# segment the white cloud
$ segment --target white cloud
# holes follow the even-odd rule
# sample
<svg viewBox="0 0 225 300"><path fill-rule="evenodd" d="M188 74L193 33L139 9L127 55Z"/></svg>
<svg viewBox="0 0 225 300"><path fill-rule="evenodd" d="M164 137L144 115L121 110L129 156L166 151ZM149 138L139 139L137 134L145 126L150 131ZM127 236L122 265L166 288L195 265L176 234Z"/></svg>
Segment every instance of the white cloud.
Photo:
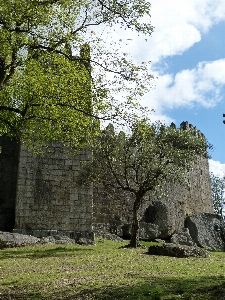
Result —
<svg viewBox="0 0 225 300"><path fill-rule="evenodd" d="M170 0L151 0L151 24L155 27L155 31L153 32L151 37L147 37L148 41L145 43L145 38L130 30L121 30L120 26L114 26L110 29L103 26L96 27L95 29L105 42L111 46L112 41L121 39L125 42L129 42L127 46L123 42L122 49L128 52L138 61L151 61L154 63L158 62L161 58L181 54L188 49L201 40L201 34L208 31L212 26L222 20L225 20L225 0Z"/></svg>
<svg viewBox="0 0 225 300"><path fill-rule="evenodd" d="M225 20L225 0L170 0L151 0L151 24L155 27L155 31L153 32L151 37L147 37L147 43L145 40L146 37L140 36L136 33L130 30L121 30L120 25L110 28L103 26L96 27L95 29L105 42L107 44L112 48L112 41L124 40L122 45L121 43L122 51L129 52L136 61L151 61L155 63L166 57L180 54L192 47L195 43L200 42L202 33L207 31L215 24L222 20ZM124 45L127 41L128 45Z"/></svg>
<svg viewBox="0 0 225 300"><path fill-rule="evenodd" d="M148 48L148 57L150 61L156 62L160 60L160 58L173 55L182 53L189 48L195 43L200 41L201 35L199 29L193 25L190 21L195 13L194 8L191 1L179 0L170 1L164 0L159 1L157 0L152 0L152 23L155 27L155 31L146 48Z"/></svg>
<svg viewBox="0 0 225 300"><path fill-rule="evenodd" d="M196 68L189 70L183 70L175 75L175 76L171 74L159 75L156 81L156 88L143 98L143 104L161 113L165 110L182 107L191 107L196 104L198 104L206 108L213 107L222 99L222 89L225 84L225 59L221 59L213 62L202 62L198 64ZM155 73L156 77L158 75L156 71Z"/></svg>
<svg viewBox="0 0 225 300"><path fill-rule="evenodd" d="M219 161L215 161L211 159L209 161L209 168L210 172L211 172L215 175L221 177L223 177L225 174L225 164L221 164Z"/></svg>
<svg viewBox="0 0 225 300"><path fill-rule="evenodd" d="M156 29L146 43L143 37L139 37L135 33L128 30L114 33L114 38L119 37L125 40L132 39L128 47L124 48L129 51L135 59L143 61L151 61L155 63L164 57L182 54L185 50L186 51L196 43L200 42L202 33L207 31L215 24L222 20L225 20L225 2L222 0L174 0L170 1L166 0L152 0L151 3L152 7L151 12L151 23Z"/></svg>
<svg viewBox="0 0 225 300"><path fill-rule="evenodd" d="M172 122L175 123L175 120L165 114L162 113L158 111L154 112L152 112L149 116L149 117L152 123L153 122L160 121L161 123L166 125L169 126Z"/></svg>
<svg viewBox="0 0 225 300"><path fill-rule="evenodd" d="M141 100L143 105L155 110L156 114L149 116L153 119L159 119L169 124L172 120L166 114L166 110L183 107L192 107L196 104L207 108L214 107L222 98L222 89L225 84L225 59L209 62L201 62L193 69L183 70L176 74L165 74L166 70L157 71L154 67L154 63L158 62L165 57L181 54L188 49L201 40L202 33L207 31L215 24L222 20L225 20L225 0L170 0L152 0L151 23L155 27L155 31L146 43L143 37L138 37L135 33L128 30L122 32L119 28L113 28L109 31L102 31L102 37L106 44L110 45L109 41L122 39L128 43L128 45L122 44L121 50L125 52L129 52L136 62L152 60L152 69L150 73L159 78L155 81L156 87Z"/></svg>
<svg viewBox="0 0 225 300"><path fill-rule="evenodd" d="M225 2L221 0L212 1L210 0L174 0L170 1L166 0L152 0L152 23L155 28L155 32L153 35L153 45L157 44L153 49L152 54L154 58L153 61L160 59L162 57L179 54L188 49L195 43L200 41L201 37L201 32L205 32L210 29L211 26L225 18Z"/></svg>

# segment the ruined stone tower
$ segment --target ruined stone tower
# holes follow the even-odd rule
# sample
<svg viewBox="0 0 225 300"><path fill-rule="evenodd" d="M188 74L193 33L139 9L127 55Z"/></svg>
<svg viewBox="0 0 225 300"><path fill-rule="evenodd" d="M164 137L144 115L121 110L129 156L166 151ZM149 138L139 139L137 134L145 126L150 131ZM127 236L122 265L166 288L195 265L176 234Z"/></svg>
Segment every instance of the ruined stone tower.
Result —
<svg viewBox="0 0 225 300"><path fill-rule="evenodd" d="M29 234L40 237L56 234L60 234L68 236L76 240L81 237L93 239L92 220L93 205L92 188L92 184L78 188L75 183L76 177L80 170L82 162L91 159L91 155L90 151L84 150L79 155L69 156L67 151L60 142L55 142L50 145L44 155L35 155L23 147L21 147L18 171L15 224L14 231L25 234Z"/></svg>

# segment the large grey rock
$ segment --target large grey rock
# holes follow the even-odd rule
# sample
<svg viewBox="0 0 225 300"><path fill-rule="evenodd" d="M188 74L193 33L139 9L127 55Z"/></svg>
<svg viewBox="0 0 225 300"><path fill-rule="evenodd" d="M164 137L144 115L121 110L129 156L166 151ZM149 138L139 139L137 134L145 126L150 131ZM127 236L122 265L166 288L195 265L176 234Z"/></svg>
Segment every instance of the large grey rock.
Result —
<svg viewBox="0 0 225 300"><path fill-rule="evenodd" d="M169 238L174 231L175 231L176 227L174 215L174 210L171 206L171 202L170 204L170 208L167 203L163 203L162 201L153 201L147 208L144 214L143 219L144 222L156 225L158 226L158 235L154 238L158 237L157 238L165 239Z"/></svg>
<svg viewBox="0 0 225 300"><path fill-rule="evenodd" d="M170 242L174 244L184 245L191 246L195 246L195 243L192 238L189 232L189 229L187 228L182 228L178 230L171 236Z"/></svg>
<svg viewBox="0 0 225 300"><path fill-rule="evenodd" d="M121 225L117 226L113 226L113 227L108 224L96 224L94 227L95 238L99 238L102 240L109 240L117 242L121 242L125 241L121 238L123 235L123 226Z"/></svg>
<svg viewBox="0 0 225 300"><path fill-rule="evenodd" d="M75 244L75 240L70 238L66 236L60 235L56 235L52 237L56 238L55 239L55 244Z"/></svg>
<svg viewBox="0 0 225 300"><path fill-rule="evenodd" d="M40 238L40 243L43 244L55 244L55 238L52 236L46 236L48 237L44 237Z"/></svg>
<svg viewBox="0 0 225 300"><path fill-rule="evenodd" d="M83 237L80 237L76 242L77 244L87 246L91 246L95 245L94 241Z"/></svg>
<svg viewBox="0 0 225 300"><path fill-rule="evenodd" d="M40 239L40 243L45 244L45 243L50 244L75 244L75 240L70 238L66 236L59 235L55 235L53 236L43 237Z"/></svg>
<svg viewBox="0 0 225 300"><path fill-rule="evenodd" d="M140 222L139 225L139 238L142 240L152 240L157 238L160 234L159 226L158 225L144 222ZM122 227L123 231L123 237L126 238L130 238L131 236L132 224L127 224Z"/></svg>
<svg viewBox="0 0 225 300"><path fill-rule="evenodd" d="M0 249L6 248L10 248L15 247L27 245L32 245L36 244L40 242L40 239L36 237L16 233L2 232L1 230L0 235Z"/></svg>
<svg viewBox="0 0 225 300"><path fill-rule="evenodd" d="M118 235L106 232L98 232L98 236L95 237L102 239L103 240L109 240L117 242L124 242L124 240L119 236Z"/></svg>
<svg viewBox="0 0 225 300"><path fill-rule="evenodd" d="M141 222L140 223L139 235L140 239L145 240L151 240L155 239L160 236L161 232L160 233L159 227L158 225L149 223Z"/></svg>
<svg viewBox="0 0 225 300"><path fill-rule="evenodd" d="M194 242L200 247L201 247L212 250L220 251L224 251L225 247L224 238L224 223L220 216L214 214L200 213L202 214L198 214L191 216L187 217L185 221L185 227L189 229L190 234Z"/></svg>
<svg viewBox="0 0 225 300"><path fill-rule="evenodd" d="M154 255L169 256L181 258L192 257L200 257L205 258L210 256L210 253L203 249L198 247L189 246L172 244L173 243L166 243L168 244L156 245L149 247L148 252L149 254Z"/></svg>

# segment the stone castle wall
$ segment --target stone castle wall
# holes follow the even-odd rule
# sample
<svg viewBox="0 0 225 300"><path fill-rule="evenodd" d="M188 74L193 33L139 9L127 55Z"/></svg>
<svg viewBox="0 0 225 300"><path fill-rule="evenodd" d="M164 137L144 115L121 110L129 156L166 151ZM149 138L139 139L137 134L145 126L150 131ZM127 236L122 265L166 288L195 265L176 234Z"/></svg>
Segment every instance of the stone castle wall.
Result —
<svg viewBox="0 0 225 300"><path fill-rule="evenodd" d="M213 209L209 171L208 160L203 158L199 158L199 163L195 165L193 170L188 175L189 186L170 183L165 184L161 191L156 192L156 194L150 193L146 195L145 200L140 210L139 217L140 221L157 225L161 233L158 237L163 238L167 237L173 233L177 229L184 227L185 218L189 215L193 215L199 213L213 213ZM93 212L93 221L96 228L109 231L115 233L121 234L120 229L121 225L131 223L132 217L132 206L133 200L130 193L119 190L110 190L100 186L94 186L94 190L93 203L94 207Z"/></svg>
<svg viewBox="0 0 225 300"><path fill-rule="evenodd" d="M153 223L159 226L159 230L161 231L161 237L171 235L175 230L184 227L184 222L186 217L192 215L200 213L213 213L213 206L211 192L211 186L209 172L208 160L204 158L199 158L198 164L195 164L194 169L187 174L189 185L190 186L171 183L167 183L163 189L163 195L159 192L151 198L149 196L150 203L144 213L142 220L148 223Z"/></svg>
<svg viewBox="0 0 225 300"><path fill-rule="evenodd" d="M189 186L185 185L171 183L167 183L158 191L154 194L149 192L145 197L145 200L139 212L139 219L141 222L150 223L156 225L159 233L158 238L166 238L172 234L175 230L184 227L184 221L187 216L201 213L213 213L213 205L211 193L211 185L210 181L208 159L199 156L198 161L187 175ZM121 225L130 224L132 219L132 205L133 201L131 193L118 190L108 189L102 186L94 186L94 202L93 219L96 230L105 230L122 235L121 234ZM187 123L189 122L184 122L180 125L185 130L192 126Z"/></svg>
<svg viewBox="0 0 225 300"><path fill-rule="evenodd" d="M121 225L130 224L132 219L132 195L117 189L107 189L100 185L90 185L77 188L76 179L84 161L92 159L91 153L85 149L80 155L70 156L60 142L50 144L44 155L35 155L27 150L23 145L20 149L19 144L3 136L0 140L0 147L2 144L2 151L0 155L0 230L11 231L38 236L38 237L58 234L62 234L77 239L81 237L94 239L93 230L103 229L121 235ZM175 230L183 227L186 216L201 213L213 213L209 172L208 160L200 157L192 172L188 173L189 186L167 183L162 189L164 193L158 192L154 195L150 193L146 195L146 200L140 210L139 221L154 224L159 232L158 237L165 238L172 234Z"/></svg>
<svg viewBox="0 0 225 300"><path fill-rule="evenodd" d="M78 188L75 182L83 161L91 159L91 152L84 150L81 154L70 157L60 142L52 143L44 155L35 155L22 146L20 156L17 189L16 209L15 232L34 235L39 237L48 235L61 234L77 239L82 236L93 240L92 220L93 202L92 185L82 187Z"/></svg>

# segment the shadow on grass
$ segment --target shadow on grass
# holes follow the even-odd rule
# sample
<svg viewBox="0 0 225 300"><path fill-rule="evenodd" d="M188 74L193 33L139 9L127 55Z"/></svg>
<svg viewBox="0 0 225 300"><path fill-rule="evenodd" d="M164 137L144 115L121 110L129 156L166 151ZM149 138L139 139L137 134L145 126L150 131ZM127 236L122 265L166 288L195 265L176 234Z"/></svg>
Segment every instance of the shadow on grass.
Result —
<svg viewBox="0 0 225 300"><path fill-rule="evenodd" d="M121 286L105 286L101 288L94 288L90 289L83 287L82 291L76 290L76 286L71 285L68 289L60 290L57 289L54 294L47 296L38 291L31 294L28 293L14 290L7 294L1 294L0 299L5 300L11 299L12 300L48 300L52 299L57 300L91 299L102 300L121 300L125 299L136 300L164 300L168 299L173 300L177 299L188 300L213 300L215 299L220 300L225 299L225 279L223 278L211 276L213 277L202 277L195 280L185 280L178 277L174 279L149 277L145 280L146 281L134 286L130 285L130 286L125 285Z"/></svg>
<svg viewBox="0 0 225 300"><path fill-rule="evenodd" d="M196 280L190 281L191 280L171 279L155 279L153 278L143 284L133 286L125 287L127 286L119 287L108 287L102 290L96 290L92 293L88 292L81 294L67 297L62 299L66 300L79 299L87 299L110 300L121 300L125 299L136 300L148 300L179 299L188 300L192 299L205 300L220 300L225 299L225 282L218 284L216 279L214 277L214 284L206 286L200 288L202 282L206 282L210 279L206 278L201 278L200 280Z"/></svg>
<svg viewBox="0 0 225 300"><path fill-rule="evenodd" d="M10 250L4 250L0 251L0 260L8 259L11 258L15 259L26 258L34 259L48 257L57 257L67 255L73 255L76 253L80 252L81 254L85 251L94 251L92 250L94 249L90 248L73 247L69 248L61 246L59 247L48 249L38 249L36 248L27 250L23 248L16 250L8 249Z"/></svg>

